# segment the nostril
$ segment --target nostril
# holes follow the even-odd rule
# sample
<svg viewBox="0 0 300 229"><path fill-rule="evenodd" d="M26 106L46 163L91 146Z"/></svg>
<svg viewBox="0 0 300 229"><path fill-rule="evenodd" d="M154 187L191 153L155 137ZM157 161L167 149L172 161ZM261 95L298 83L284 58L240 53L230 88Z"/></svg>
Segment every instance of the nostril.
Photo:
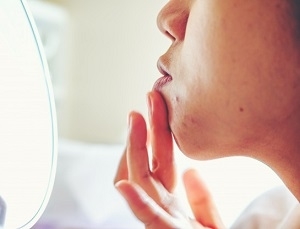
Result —
<svg viewBox="0 0 300 229"><path fill-rule="evenodd" d="M159 13L157 17L157 26L162 33L165 34L166 32L165 26L164 23L164 19L165 21L164 16L164 7Z"/></svg>
<svg viewBox="0 0 300 229"><path fill-rule="evenodd" d="M169 32L168 27L166 24L165 20L160 16L158 16L157 23L157 25L160 31L169 38L173 41L174 40L175 40L174 36L171 36L173 35Z"/></svg>
<svg viewBox="0 0 300 229"><path fill-rule="evenodd" d="M169 1L163 8L159 13L157 19L157 25L161 32L164 34L173 41L179 40L183 40L185 36L186 25L188 20L189 14L189 9L188 5L186 1Z"/></svg>
<svg viewBox="0 0 300 229"><path fill-rule="evenodd" d="M171 2L173 1L170 1L162 8L157 17L157 25L160 31L165 35L172 40L175 40L175 38L172 34L171 29L169 24L170 20L170 16L172 16L173 18L171 11L172 13L172 7Z"/></svg>
<svg viewBox="0 0 300 229"><path fill-rule="evenodd" d="M175 41L176 40L174 36L172 36L172 34L167 31L166 30L164 34L173 41Z"/></svg>

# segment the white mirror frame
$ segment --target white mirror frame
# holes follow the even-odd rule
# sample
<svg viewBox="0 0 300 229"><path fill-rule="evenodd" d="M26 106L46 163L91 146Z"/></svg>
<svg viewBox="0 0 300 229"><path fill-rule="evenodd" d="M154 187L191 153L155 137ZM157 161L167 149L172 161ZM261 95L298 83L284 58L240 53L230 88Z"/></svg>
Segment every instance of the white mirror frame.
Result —
<svg viewBox="0 0 300 229"><path fill-rule="evenodd" d="M1 0L0 5L0 35L0 195L4 201L0 205L0 219L5 220L4 228L31 228L40 217L45 209L51 194L55 177L57 158L57 134L56 117L53 92L46 60L35 24L25 0ZM22 47L20 42L14 46L8 45L14 41L9 40L9 34L14 34L14 30L16 35L13 39L24 42ZM11 18L14 22L10 24L5 24L5 20L9 22ZM17 82L21 85L14 87L13 82ZM11 59L8 54L16 54ZM3 206L7 208L5 213ZM19 95L14 95L17 91ZM21 54L30 54L24 56Z"/></svg>

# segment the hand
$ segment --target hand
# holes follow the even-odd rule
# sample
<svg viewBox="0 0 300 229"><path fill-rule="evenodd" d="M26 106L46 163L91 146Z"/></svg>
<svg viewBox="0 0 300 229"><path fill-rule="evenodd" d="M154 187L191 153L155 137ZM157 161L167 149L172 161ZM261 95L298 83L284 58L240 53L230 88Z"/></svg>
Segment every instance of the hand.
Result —
<svg viewBox="0 0 300 229"><path fill-rule="evenodd" d="M147 229L167 229L180 228L184 229L191 228L224 228L211 197L206 187L194 170L190 170L185 173L183 178L189 202L196 220L191 220L180 206L178 200L173 194L176 181L176 171L173 154L172 135L168 123L168 116L166 107L164 101L158 92L153 91L148 94L148 101L150 125L152 153L152 169L150 169L148 156L147 143L147 130L145 120L139 113L131 112L129 118L129 133L127 142L127 146L121 160L115 180L116 187L127 201L134 214L144 223Z"/></svg>

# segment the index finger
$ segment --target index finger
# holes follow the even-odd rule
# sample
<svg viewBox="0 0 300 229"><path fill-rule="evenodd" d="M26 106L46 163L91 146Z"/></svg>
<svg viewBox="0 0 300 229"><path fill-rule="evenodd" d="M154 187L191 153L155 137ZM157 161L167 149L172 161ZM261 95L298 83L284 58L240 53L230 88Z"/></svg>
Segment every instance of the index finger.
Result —
<svg viewBox="0 0 300 229"><path fill-rule="evenodd" d="M168 118L168 114L166 105L160 93L156 91L151 91L153 92L148 93L148 101L149 113L151 136L151 142L153 154L152 164L153 171L152 171L163 184L167 190L172 191L175 185L176 176L175 169L174 157L173 152L173 142L171 130L169 126Z"/></svg>
<svg viewBox="0 0 300 229"><path fill-rule="evenodd" d="M134 181L139 184L140 184L147 180L146 178L149 178L151 174L150 173L148 158L148 154L146 142L147 142L147 132L146 123L142 115L136 112L131 112L129 117L129 132L127 142L127 159L128 173L129 179Z"/></svg>

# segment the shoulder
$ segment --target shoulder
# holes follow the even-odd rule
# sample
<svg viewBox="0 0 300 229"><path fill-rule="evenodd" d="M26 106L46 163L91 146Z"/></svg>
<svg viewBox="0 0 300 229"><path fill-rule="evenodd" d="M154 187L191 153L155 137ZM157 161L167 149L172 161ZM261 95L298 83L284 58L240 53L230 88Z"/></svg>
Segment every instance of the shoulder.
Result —
<svg viewBox="0 0 300 229"><path fill-rule="evenodd" d="M231 228L234 229L245 228L243 229L264 228L290 228L290 227L283 226L290 221L294 220L294 218L292 219L290 215L294 210L296 205L300 205L297 200L285 186L281 186L268 191L254 200L242 213L238 218ZM293 217L298 217L297 215ZM300 228L300 226L295 228Z"/></svg>

